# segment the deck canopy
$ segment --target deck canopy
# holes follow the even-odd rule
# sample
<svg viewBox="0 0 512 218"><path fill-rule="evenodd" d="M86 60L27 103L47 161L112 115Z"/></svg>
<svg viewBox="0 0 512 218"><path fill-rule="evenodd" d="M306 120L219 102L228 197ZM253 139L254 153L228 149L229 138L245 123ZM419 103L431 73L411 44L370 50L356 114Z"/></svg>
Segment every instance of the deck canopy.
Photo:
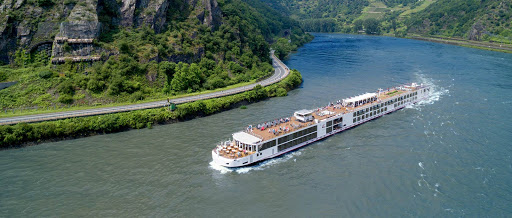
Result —
<svg viewBox="0 0 512 218"><path fill-rule="evenodd" d="M312 115L314 111L310 110L303 109L298 111L297 110L294 114L294 117L298 120L302 122L308 122L313 120L313 115Z"/></svg>
<svg viewBox="0 0 512 218"><path fill-rule="evenodd" d="M303 110L296 111L295 114L301 116L305 116L309 115L313 113L313 111L311 110L301 109Z"/></svg>
<svg viewBox="0 0 512 218"><path fill-rule="evenodd" d="M375 93L367 93L362 95L350 98L344 99L343 102L346 105L355 104L356 102L367 101L372 101L370 100L378 95Z"/></svg>
<svg viewBox="0 0 512 218"><path fill-rule="evenodd" d="M233 134L233 139L244 144L255 145L261 141L261 139L248 133L244 132L238 132Z"/></svg>

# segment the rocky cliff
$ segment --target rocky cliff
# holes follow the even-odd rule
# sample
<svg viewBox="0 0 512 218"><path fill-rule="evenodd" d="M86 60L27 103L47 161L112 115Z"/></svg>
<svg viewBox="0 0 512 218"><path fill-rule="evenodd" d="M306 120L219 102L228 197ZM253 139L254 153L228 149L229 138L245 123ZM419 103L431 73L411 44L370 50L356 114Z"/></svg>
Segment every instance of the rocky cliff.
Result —
<svg viewBox="0 0 512 218"><path fill-rule="evenodd" d="M30 51L37 50L38 46L53 42L53 48L51 54L54 58L66 56L90 56L96 54L99 48L95 48L92 42L104 31L109 29L102 27L127 28L138 28L142 26L149 26L157 33L165 31L168 27L168 23L175 17L174 13L180 13L181 18L191 20L195 19L213 29L217 28L222 22L222 12L216 0L52 0L38 0L36 4L22 0L4 0L0 6L0 60L4 62L12 61L12 55L19 47Z"/></svg>

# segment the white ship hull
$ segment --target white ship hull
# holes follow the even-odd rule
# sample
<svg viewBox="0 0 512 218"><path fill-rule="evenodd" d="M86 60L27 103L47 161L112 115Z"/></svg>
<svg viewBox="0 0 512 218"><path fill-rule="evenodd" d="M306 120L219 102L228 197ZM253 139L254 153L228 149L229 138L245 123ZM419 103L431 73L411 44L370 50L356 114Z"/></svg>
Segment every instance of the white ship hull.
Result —
<svg viewBox="0 0 512 218"><path fill-rule="evenodd" d="M362 115L363 119L358 120L354 118L361 117L361 116L354 117L352 111L348 113L339 114L320 121L308 127L316 126L316 132L311 134L316 134L316 137L307 140L285 149L279 149L279 146L287 143L277 143L278 139L282 137L282 136L261 142L261 144L274 140L276 141L276 145L261 151L257 148L252 154L241 157L227 157L220 154L218 148L212 150L212 157L215 164L227 167L241 167L246 166L282 155L298 149L312 143L354 127L393 112L428 98L430 91L429 87L424 87L422 92L417 95L406 100L401 101L395 108L393 103L381 108L381 112L368 116L364 114ZM330 132L325 124L329 122L342 117L342 122L331 126ZM380 105L383 103L379 101L371 103L356 109L358 110L363 110L376 105Z"/></svg>

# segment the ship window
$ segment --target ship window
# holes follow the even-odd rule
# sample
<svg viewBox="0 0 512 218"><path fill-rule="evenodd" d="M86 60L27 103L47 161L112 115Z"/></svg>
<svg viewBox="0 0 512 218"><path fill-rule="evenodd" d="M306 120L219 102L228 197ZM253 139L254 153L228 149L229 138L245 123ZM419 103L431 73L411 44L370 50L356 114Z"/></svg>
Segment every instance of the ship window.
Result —
<svg viewBox="0 0 512 218"><path fill-rule="evenodd" d="M356 122L356 118L354 118L353 121L354 124Z"/></svg>
<svg viewBox="0 0 512 218"><path fill-rule="evenodd" d="M356 116L356 112L354 112L353 115L354 118Z"/></svg>
<svg viewBox="0 0 512 218"><path fill-rule="evenodd" d="M360 121L361 117L359 117L358 116L357 121Z"/></svg>
<svg viewBox="0 0 512 218"><path fill-rule="evenodd" d="M366 108L366 112L369 112L369 108Z"/></svg>
<svg viewBox="0 0 512 218"><path fill-rule="evenodd" d="M370 117L369 116L369 114L366 114L366 118Z"/></svg>

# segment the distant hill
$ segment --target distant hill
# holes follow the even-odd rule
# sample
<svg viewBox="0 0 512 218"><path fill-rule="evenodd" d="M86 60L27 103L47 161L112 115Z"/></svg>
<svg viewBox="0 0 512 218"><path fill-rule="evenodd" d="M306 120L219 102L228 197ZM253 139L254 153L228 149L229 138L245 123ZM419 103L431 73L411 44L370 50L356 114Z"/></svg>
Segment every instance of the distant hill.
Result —
<svg viewBox="0 0 512 218"><path fill-rule="evenodd" d="M263 0L269 5L282 13L300 21L302 26L306 31L317 32L340 32L353 33L364 32L365 28L364 21L370 19L379 21L379 29L376 33L401 36L408 34L414 34L455 37L477 40L512 41L512 18L512 1L492 0L360 0Z"/></svg>
<svg viewBox="0 0 512 218"><path fill-rule="evenodd" d="M421 11L412 15L405 22L408 28L408 32L433 35L439 35L465 38L473 40L486 40L493 39L498 42L501 39L512 39L512 1L492 0L440 0Z"/></svg>

